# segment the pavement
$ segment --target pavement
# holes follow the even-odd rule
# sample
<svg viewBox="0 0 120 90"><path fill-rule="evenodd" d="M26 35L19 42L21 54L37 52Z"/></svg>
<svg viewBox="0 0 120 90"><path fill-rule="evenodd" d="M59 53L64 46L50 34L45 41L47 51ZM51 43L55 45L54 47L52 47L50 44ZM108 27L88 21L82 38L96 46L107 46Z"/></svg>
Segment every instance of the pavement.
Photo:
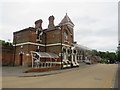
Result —
<svg viewBox="0 0 120 90"><path fill-rule="evenodd" d="M33 72L29 73L25 73L26 70L31 69L31 67L15 66L14 67L12 66L6 66L2 67L2 77L29 77L42 76L54 74L56 74L69 71L73 70L77 70L77 69L89 66L93 66L91 65L89 65L84 63L80 63L80 66L78 67L66 69L57 70L53 71L41 72L35 72L37 73ZM95 65L94 63L93 65Z"/></svg>
<svg viewBox="0 0 120 90"><path fill-rule="evenodd" d="M115 76L118 69L118 65L116 64L94 64L92 65L87 65L76 68L71 69L59 70L57 71L63 71L62 73L49 75L44 76L30 77L9 77L11 76L6 77L2 77L2 87L5 88L96 88L96 90L99 88L106 88L111 88L111 90L114 90L113 84Z"/></svg>
<svg viewBox="0 0 120 90"><path fill-rule="evenodd" d="M120 62L118 65L118 69L116 73L114 84L114 88L119 88L120 90Z"/></svg>

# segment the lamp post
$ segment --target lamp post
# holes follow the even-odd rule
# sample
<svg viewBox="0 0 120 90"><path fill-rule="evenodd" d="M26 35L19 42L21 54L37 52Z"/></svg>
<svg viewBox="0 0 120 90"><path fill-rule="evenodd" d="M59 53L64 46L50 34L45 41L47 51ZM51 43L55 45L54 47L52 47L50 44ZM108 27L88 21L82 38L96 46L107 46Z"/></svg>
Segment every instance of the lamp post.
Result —
<svg viewBox="0 0 120 90"><path fill-rule="evenodd" d="M16 50L16 38L17 38L14 34L14 57L13 66L15 66L15 62Z"/></svg>
<svg viewBox="0 0 120 90"><path fill-rule="evenodd" d="M10 39L8 39L9 45L10 47Z"/></svg>
<svg viewBox="0 0 120 90"><path fill-rule="evenodd" d="M70 46L70 53L69 51L70 55L71 66L72 68L72 48Z"/></svg>
<svg viewBox="0 0 120 90"><path fill-rule="evenodd" d="M61 25L61 70L63 67L62 63L63 55L62 44L62 33L63 27Z"/></svg>

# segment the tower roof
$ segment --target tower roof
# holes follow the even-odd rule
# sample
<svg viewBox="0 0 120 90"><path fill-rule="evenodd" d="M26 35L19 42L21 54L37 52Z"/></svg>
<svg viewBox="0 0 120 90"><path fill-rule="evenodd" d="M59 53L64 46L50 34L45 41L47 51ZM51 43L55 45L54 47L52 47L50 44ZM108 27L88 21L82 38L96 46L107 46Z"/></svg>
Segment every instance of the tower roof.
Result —
<svg viewBox="0 0 120 90"><path fill-rule="evenodd" d="M65 16L59 24L59 25L63 24L67 24L68 23L73 25L74 26L73 22L71 20L67 14L67 12Z"/></svg>

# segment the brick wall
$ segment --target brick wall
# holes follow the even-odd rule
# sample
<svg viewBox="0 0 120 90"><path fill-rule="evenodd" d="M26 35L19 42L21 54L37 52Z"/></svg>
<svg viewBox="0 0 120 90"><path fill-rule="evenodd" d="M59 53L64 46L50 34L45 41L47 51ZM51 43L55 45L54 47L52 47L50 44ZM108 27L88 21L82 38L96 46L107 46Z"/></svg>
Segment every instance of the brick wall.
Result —
<svg viewBox="0 0 120 90"><path fill-rule="evenodd" d="M46 41L47 39L46 44L51 44L60 43L61 41L61 34L60 30L50 30L52 31L48 31L46 34Z"/></svg>
<svg viewBox="0 0 120 90"><path fill-rule="evenodd" d="M67 25L64 25L62 29L62 43L66 44L67 45L72 45L74 41L74 36L73 29L68 27ZM65 39L64 34L64 32L67 32L68 34L68 42L64 42L64 37Z"/></svg>
<svg viewBox="0 0 120 90"><path fill-rule="evenodd" d="M47 47L47 52L55 53L55 54L59 55L60 52L61 54L61 46L59 45L55 45L57 46L51 46Z"/></svg>
<svg viewBox="0 0 120 90"><path fill-rule="evenodd" d="M13 65L13 47L12 46L8 46L7 44L7 46L3 45L0 45L0 49L1 53L0 51L0 56L3 56L1 57L2 65Z"/></svg>
<svg viewBox="0 0 120 90"><path fill-rule="evenodd" d="M27 28L13 33L14 35L13 43L16 44L20 43L31 42L29 41L33 42L36 42L36 33L34 28Z"/></svg>
<svg viewBox="0 0 120 90"><path fill-rule="evenodd" d="M57 67L53 67L41 68L33 69L29 69L25 71L26 73L31 72L42 72L49 71L58 70L62 68L59 66L55 66Z"/></svg>
<svg viewBox="0 0 120 90"><path fill-rule="evenodd" d="M20 53L22 54L22 58L21 60L21 55L19 54L15 55L15 65L27 66L31 66L32 59L31 54L22 53L24 54Z"/></svg>

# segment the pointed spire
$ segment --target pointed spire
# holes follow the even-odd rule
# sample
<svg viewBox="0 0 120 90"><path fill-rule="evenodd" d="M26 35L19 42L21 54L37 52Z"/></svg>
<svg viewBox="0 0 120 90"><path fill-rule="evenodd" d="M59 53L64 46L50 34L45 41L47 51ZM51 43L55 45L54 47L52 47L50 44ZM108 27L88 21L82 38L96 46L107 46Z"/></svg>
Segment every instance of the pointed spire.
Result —
<svg viewBox="0 0 120 90"><path fill-rule="evenodd" d="M72 24L70 25L74 26L73 22L71 20L67 14L67 12L64 18L63 18L59 25L68 24Z"/></svg>
<svg viewBox="0 0 120 90"><path fill-rule="evenodd" d="M67 17L67 13L66 11L66 15Z"/></svg>

